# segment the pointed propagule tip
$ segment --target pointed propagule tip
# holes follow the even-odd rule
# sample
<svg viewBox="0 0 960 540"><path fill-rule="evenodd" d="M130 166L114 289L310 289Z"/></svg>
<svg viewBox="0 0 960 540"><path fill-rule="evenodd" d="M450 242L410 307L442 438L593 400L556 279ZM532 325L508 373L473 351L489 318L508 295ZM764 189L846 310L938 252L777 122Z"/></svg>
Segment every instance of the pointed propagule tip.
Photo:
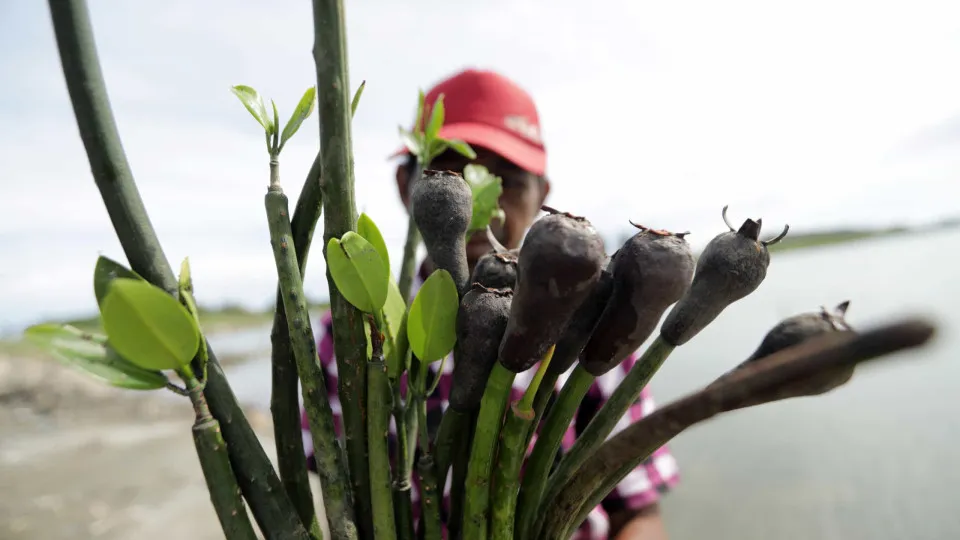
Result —
<svg viewBox="0 0 960 540"><path fill-rule="evenodd" d="M486 237L488 241L491 245L497 254L501 254L505 253L509 250L496 238L488 224L485 230Z"/></svg>
<svg viewBox="0 0 960 540"><path fill-rule="evenodd" d="M784 239L787 235L789 231L789 224L785 224L784 228L781 233L777 236L771 239L761 242L765 246L770 246L775 244L779 242Z"/></svg>
<svg viewBox="0 0 960 540"><path fill-rule="evenodd" d="M650 232L650 233L662 236L673 236L682 239L691 233L688 231L677 233L673 232L663 229L653 229L640 224L636 223L631 220L627 220L631 225L643 232Z"/></svg>
<svg viewBox="0 0 960 540"><path fill-rule="evenodd" d="M580 221L588 221L585 217L572 214L568 212L558 210L550 206L546 205L542 205L541 210L551 215L560 215L572 219Z"/></svg>
<svg viewBox="0 0 960 540"><path fill-rule="evenodd" d="M479 282L472 282L469 289L471 291L479 291L498 295L499 296L513 296L514 292L512 288L493 288L485 286Z"/></svg>

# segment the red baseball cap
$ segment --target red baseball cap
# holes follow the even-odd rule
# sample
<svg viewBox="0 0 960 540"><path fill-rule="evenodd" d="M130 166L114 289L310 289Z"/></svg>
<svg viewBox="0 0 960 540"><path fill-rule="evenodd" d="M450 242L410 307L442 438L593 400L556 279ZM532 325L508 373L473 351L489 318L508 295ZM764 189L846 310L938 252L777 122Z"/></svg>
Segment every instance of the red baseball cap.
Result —
<svg viewBox="0 0 960 540"><path fill-rule="evenodd" d="M421 125L426 125L428 119L427 114L439 95L444 95L445 120L439 134L442 138L463 140L469 144L487 148L533 174L544 175L546 168L546 152L541 136L538 112L531 96L514 82L499 74L488 70L466 69L440 82L425 95L425 114ZM408 154L407 148L403 148L391 157Z"/></svg>

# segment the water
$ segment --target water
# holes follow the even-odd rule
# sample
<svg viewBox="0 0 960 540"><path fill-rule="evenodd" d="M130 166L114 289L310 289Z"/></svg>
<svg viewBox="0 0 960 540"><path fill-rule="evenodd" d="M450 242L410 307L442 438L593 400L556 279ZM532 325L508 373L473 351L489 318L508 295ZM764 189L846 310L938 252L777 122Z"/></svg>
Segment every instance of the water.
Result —
<svg viewBox="0 0 960 540"><path fill-rule="evenodd" d="M960 447L960 401L954 391L960 380L960 314L953 307L959 299L960 230L872 241L775 256L765 282L755 294L732 306L693 341L677 350L651 383L656 397L661 404L695 389L747 357L770 326L789 315L851 299L848 321L858 326L869 325L903 313L931 315L940 328L936 339L925 350L896 361L881 361L859 370L851 384L825 396L793 400L724 415L688 430L671 443L681 467L682 481L677 490L664 498L663 507L670 535L676 539L787 540L816 539L927 540L960 538L959 494L960 468L956 466L956 448ZM264 351L264 360L233 368L227 375L243 401L269 406L268 329L262 329L235 336L215 336L215 348L256 346Z"/></svg>

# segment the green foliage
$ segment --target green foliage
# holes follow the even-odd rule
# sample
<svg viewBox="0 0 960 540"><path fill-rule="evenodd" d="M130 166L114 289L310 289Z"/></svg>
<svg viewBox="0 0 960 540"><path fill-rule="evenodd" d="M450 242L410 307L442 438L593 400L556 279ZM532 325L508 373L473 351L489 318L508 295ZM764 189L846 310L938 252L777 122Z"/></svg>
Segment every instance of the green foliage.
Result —
<svg viewBox="0 0 960 540"><path fill-rule="evenodd" d="M357 233L371 244L377 252L381 259L387 273L390 273L389 253L382 235L379 229L373 220L366 213L362 213L358 218L357 229Z"/></svg>
<svg viewBox="0 0 960 540"><path fill-rule="evenodd" d="M459 307L459 299L456 286L451 275L445 270L440 269L432 273L419 290L410 309L407 324L407 333L411 348L420 360L428 363L443 359L453 348L456 341L456 318Z"/></svg>
<svg viewBox="0 0 960 540"><path fill-rule="evenodd" d="M237 97L254 118L264 129L268 135L272 135L277 128L275 123L269 115L261 95L256 90L251 87L243 85L235 85L231 90Z"/></svg>
<svg viewBox="0 0 960 540"><path fill-rule="evenodd" d="M278 110L275 101L271 99L272 117L268 112L262 97L253 87L238 85L231 88L233 92L258 123L264 128L268 152L273 159L279 155L286 143L299 129L304 121L312 114L316 104L316 87L310 87L305 92L281 133Z"/></svg>
<svg viewBox="0 0 960 540"><path fill-rule="evenodd" d="M198 352L200 337L200 332L193 318L178 301L161 289L145 281L118 277L111 282L101 308L101 318L109 341L119 354L142 368L152 370L179 369L187 365Z"/></svg>
<svg viewBox="0 0 960 540"><path fill-rule="evenodd" d="M164 388L168 381L165 375L159 371L143 369L123 358L108 344L105 336L84 332L72 326L55 324L38 324L25 329L24 335L28 340L48 351L58 360L72 368L78 369L112 386L135 390L152 390Z"/></svg>
<svg viewBox="0 0 960 540"><path fill-rule="evenodd" d="M366 81L362 81L360 85L357 89L352 100L351 105L351 118L355 115L361 96L365 87Z"/></svg>
<svg viewBox="0 0 960 540"><path fill-rule="evenodd" d="M401 140L409 152L417 157L418 161L422 167L429 163L448 149L452 149L471 160L476 158L476 152L465 142L458 139L446 139L439 137L439 133L445 119L445 107L443 103L444 95L439 95L434 103L427 126L423 129L421 125L425 106L425 96L421 89L419 96L417 115L413 131L409 131L400 126L398 129Z"/></svg>
<svg viewBox="0 0 960 540"><path fill-rule="evenodd" d="M388 290L389 273L375 247L355 231L348 231L339 239L331 238L328 244L326 256L328 267L337 288L347 301L363 312L378 315L386 302Z"/></svg>
<svg viewBox="0 0 960 540"><path fill-rule="evenodd" d="M502 193L502 182L501 178L490 173L485 167L475 164L469 164L464 169L464 177L471 189L473 200L473 212L468 234L478 231L485 230L489 223L495 219L502 221L505 217L503 210L499 206L499 199Z"/></svg>
<svg viewBox="0 0 960 540"><path fill-rule="evenodd" d="M94 271L94 291L98 306L102 308L103 300L107 293L110 283L116 278L142 279L139 275L126 267L111 259L104 256L99 256L96 263Z"/></svg>
<svg viewBox="0 0 960 540"><path fill-rule="evenodd" d="M294 112L284 128L281 137L278 151L282 149L285 144L299 129L304 121L311 115L315 108L316 102L316 87L310 87L304 94L298 104Z"/></svg>

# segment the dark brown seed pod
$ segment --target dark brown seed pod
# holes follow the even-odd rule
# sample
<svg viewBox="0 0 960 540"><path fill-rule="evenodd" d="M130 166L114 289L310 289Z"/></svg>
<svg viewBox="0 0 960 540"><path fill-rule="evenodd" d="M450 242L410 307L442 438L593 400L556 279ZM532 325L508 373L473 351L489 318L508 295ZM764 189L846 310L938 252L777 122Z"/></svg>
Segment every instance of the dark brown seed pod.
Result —
<svg viewBox="0 0 960 540"><path fill-rule="evenodd" d="M517 269L517 282L506 332L500 346L500 360L506 368L516 373L525 371L541 359L544 353L557 342L573 313L582 303L599 278L606 259L602 238L586 218L549 210L550 214L536 221L528 232L519 254Z"/></svg>
<svg viewBox="0 0 960 540"><path fill-rule="evenodd" d="M581 366L592 375L600 376L612 369L642 345L656 328L667 308L679 300L689 289L694 274L695 262L690 246L683 238L687 233L674 233L652 229L634 224L640 231L624 243L612 259L613 293L600 319L581 356Z"/></svg>
<svg viewBox="0 0 960 540"><path fill-rule="evenodd" d="M548 367L548 373L562 374L568 370L580 356L589 339L597 327L600 318L610 299L614 289L613 274L605 268L600 277L588 296L572 316L556 345L555 351Z"/></svg>
<svg viewBox="0 0 960 540"><path fill-rule="evenodd" d="M699 333L730 305L755 291L764 280L770 261L768 246L780 241L786 236L789 226L777 237L767 241L758 240L763 220L747 219L737 231L732 227L726 217L727 207L724 207L722 214L724 221L730 230L717 236L710 241L699 256L692 284L686 293L668 314L660 330L661 337L672 346L682 346Z"/></svg>
<svg viewBox="0 0 960 540"><path fill-rule="evenodd" d="M472 412L478 408L490 373L498 357L499 346L507 324L513 292L509 289L503 290L488 288L474 284L461 300L456 323L457 340L455 347L453 372L449 403L451 408L459 412Z"/></svg>
<svg viewBox="0 0 960 540"><path fill-rule="evenodd" d="M420 179L413 184L411 195L414 219L422 237L429 256L437 268L447 270L451 275L461 296L466 292L469 282L469 271L466 252L466 233L472 218L472 193L470 187L460 174L448 171L424 170Z"/></svg>
<svg viewBox="0 0 960 540"><path fill-rule="evenodd" d="M853 328L846 322L845 317L850 301L844 301L830 311L823 306L819 312L805 313L786 318L771 329L765 336L755 351L743 362L735 368L719 378L713 384L723 381L732 374L757 363L780 351L831 332L854 332ZM848 382L854 374L855 366L831 370L797 382L779 390L777 394L777 399L823 394ZM749 404L770 401L769 396L753 396Z"/></svg>
<svg viewBox="0 0 960 540"><path fill-rule="evenodd" d="M502 251L493 250L479 258L475 266L471 279L471 283L478 283L486 287L499 289L512 288L516 285L517 266L519 249Z"/></svg>

